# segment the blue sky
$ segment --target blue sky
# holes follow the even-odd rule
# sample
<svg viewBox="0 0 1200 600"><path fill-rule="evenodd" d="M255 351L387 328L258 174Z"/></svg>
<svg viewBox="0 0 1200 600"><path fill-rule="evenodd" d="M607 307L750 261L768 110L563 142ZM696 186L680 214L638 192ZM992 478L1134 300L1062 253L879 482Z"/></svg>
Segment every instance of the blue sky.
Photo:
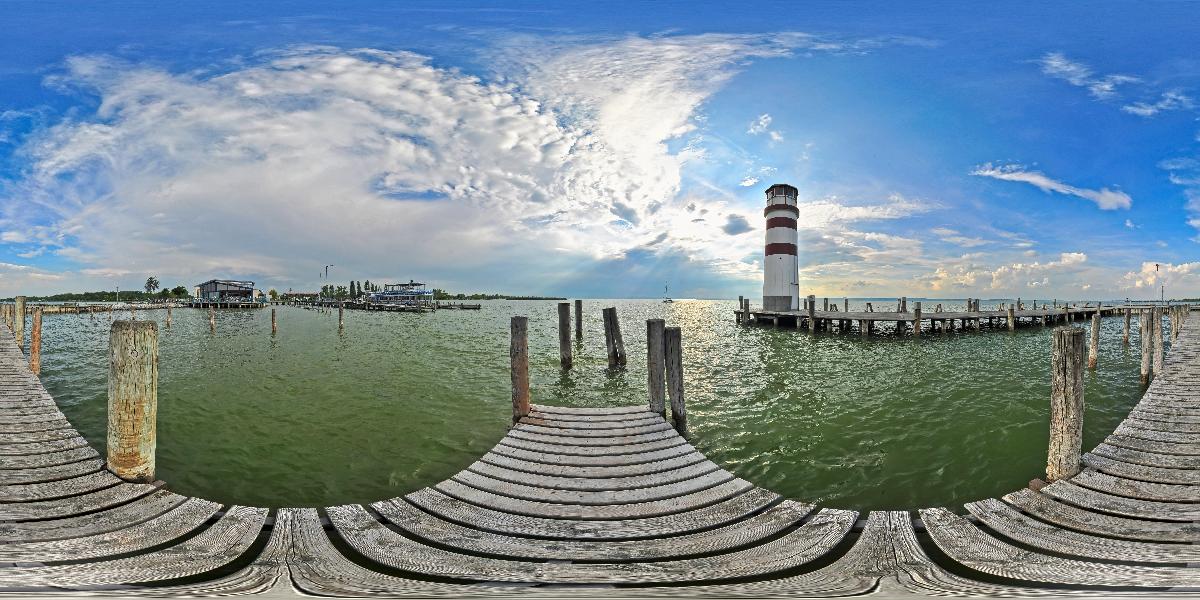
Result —
<svg viewBox="0 0 1200 600"><path fill-rule="evenodd" d="M0 30L0 295L138 286L150 275L187 286L214 276L254 279L263 287L314 289L323 265L333 264L333 280L426 280L452 290L628 297L655 296L668 281L675 297L760 295L763 189L783 181L801 189L801 290L818 295L1105 298L1200 295L1200 58L1200 4L1186 3L1025 4L994 9L973 3L773 3L738 5L659 2L608 4L511 2L257 3L1 2Z"/></svg>

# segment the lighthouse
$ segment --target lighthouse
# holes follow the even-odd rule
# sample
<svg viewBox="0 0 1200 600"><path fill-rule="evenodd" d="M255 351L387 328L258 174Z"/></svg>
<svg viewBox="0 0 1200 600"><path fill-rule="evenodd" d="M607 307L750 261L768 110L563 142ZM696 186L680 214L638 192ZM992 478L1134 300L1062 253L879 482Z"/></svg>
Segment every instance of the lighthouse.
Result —
<svg viewBox="0 0 1200 600"><path fill-rule="evenodd" d="M766 220L766 231L764 264L763 305L764 310L775 311L799 310L797 247L798 243L797 222L799 211L797 206L798 189L788 184L774 184L766 190L766 206L764 213Z"/></svg>

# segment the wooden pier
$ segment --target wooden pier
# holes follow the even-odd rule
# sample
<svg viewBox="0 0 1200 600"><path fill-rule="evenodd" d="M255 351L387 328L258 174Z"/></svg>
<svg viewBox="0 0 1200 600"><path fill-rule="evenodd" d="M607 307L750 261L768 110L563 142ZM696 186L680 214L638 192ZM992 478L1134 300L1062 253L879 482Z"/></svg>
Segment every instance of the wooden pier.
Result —
<svg viewBox="0 0 1200 600"><path fill-rule="evenodd" d="M0 326L0 595L208 596L261 593L344 597L513 596L659 597L870 596L1095 596L1100 593L1134 597L1190 596L1200 583L1200 374L1200 317L1186 314L1174 345L1143 397L1118 429L1083 458L1079 474L960 507L860 513L787 499L735 476L701 454L648 406L569 408L534 405L494 448L455 477L407 495L364 505L273 509L228 505L175 494L162 482L130 483L111 474L98 452L73 428L34 375L8 329Z"/></svg>
<svg viewBox="0 0 1200 600"><path fill-rule="evenodd" d="M867 335L889 330L896 333L912 332L913 334L990 329L1009 329L1033 325L1044 326L1069 323L1089 319L1098 312L1103 316L1123 314L1126 307L1109 305L1032 308L1008 308L989 310L959 311L936 311L931 307L921 308L917 301L913 311L888 311L884 312L824 310L772 311L751 308L734 310L735 320L740 323L805 329L811 332L821 331ZM1133 307L1134 312L1142 307Z"/></svg>

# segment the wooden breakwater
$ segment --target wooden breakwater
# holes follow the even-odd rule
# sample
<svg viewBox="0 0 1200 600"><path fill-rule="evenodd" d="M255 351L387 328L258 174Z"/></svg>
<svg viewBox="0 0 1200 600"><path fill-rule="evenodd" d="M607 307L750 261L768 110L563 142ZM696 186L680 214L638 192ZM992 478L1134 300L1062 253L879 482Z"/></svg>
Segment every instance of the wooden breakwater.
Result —
<svg viewBox="0 0 1200 600"><path fill-rule="evenodd" d="M1199 553L1195 522L1200 511L1200 411L1195 400L1200 388L1200 317L1183 315L1178 338L1138 405L1116 431L1090 452L1078 453L1074 419L1063 407L1061 447L1047 459L1069 471L1004 496L970 503L960 510L876 511L865 514L778 497L711 462L648 405L571 409L541 405L527 395L522 415L500 443L456 475L436 485L370 505L269 509L223 504L177 494L142 470L134 475L145 483L122 480L70 424L32 372L8 327L0 328L0 590L22 594L200 596L252 594L348 597L446 596L717 597L899 595L931 596L1060 596L1187 597L1200 584ZM141 323L135 335L147 336L115 343L110 351L132 358L109 367L132 370L116 375L139 389L152 383L153 323ZM1083 363L1081 330L1064 329L1052 359L1069 382L1078 382ZM148 413L149 390L119 393L112 410ZM1074 384L1055 385L1051 405L1077 406L1084 400ZM146 429L121 430L141 441ZM147 446L133 445L140 461ZM138 423L117 418L117 428Z"/></svg>

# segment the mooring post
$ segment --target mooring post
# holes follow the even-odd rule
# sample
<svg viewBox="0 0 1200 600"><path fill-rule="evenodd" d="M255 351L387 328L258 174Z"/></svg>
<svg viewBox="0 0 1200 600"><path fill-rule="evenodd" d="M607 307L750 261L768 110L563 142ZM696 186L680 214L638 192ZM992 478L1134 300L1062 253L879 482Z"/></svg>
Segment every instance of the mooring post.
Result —
<svg viewBox="0 0 1200 600"><path fill-rule="evenodd" d="M615 307L609 307L602 310L608 357L609 367L625 366L627 358L624 348L617 312Z"/></svg>
<svg viewBox="0 0 1200 600"><path fill-rule="evenodd" d="M172 305L167 305L166 310L165 327L169 328L172 324Z"/></svg>
<svg viewBox="0 0 1200 600"><path fill-rule="evenodd" d="M670 397L673 424L676 430L682 435L686 434L687 428L687 419L684 395L684 386L682 362L682 352L681 329L677 327L669 327L664 329L664 349L666 358L665 363L668 392Z"/></svg>
<svg viewBox="0 0 1200 600"><path fill-rule="evenodd" d="M577 342L582 342L583 338L583 303L581 299L575 299L575 332Z"/></svg>
<svg viewBox="0 0 1200 600"><path fill-rule="evenodd" d="M107 432L107 467L113 474L127 481L145 483L155 481L155 465L158 363L157 325L152 321L114 321L110 331Z"/></svg>
<svg viewBox="0 0 1200 600"><path fill-rule="evenodd" d="M901 297L900 302L900 312L904 313L908 313L907 301L907 297Z"/></svg>
<svg viewBox="0 0 1200 600"><path fill-rule="evenodd" d="M915 301L914 304L913 332L915 337L919 337L921 334L921 307L922 305L920 301Z"/></svg>
<svg viewBox="0 0 1200 600"><path fill-rule="evenodd" d="M1082 329L1074 327L1059 327L1053 333L1051 364L1052 383L1050 409L1050 435L1046 475L1049 482L1072 477L1080 471L1081 437L1084 412L1083 359L1084 333Z"/></svg>
<svg viewBox="0 0 1200 600"><path fill-rule="evenodd" d="M339 330L344 328L344 302L339 302L338 307L338 322Z"/></svg>
<svg viewBox="0 0 1200 600"><path fill-rule="evenodd" d="M209 308L209 318L210 332L215 332L215 311L214 307L210 305Z"/></svg>
<svg viewBox="0 0 1200 600"><path fill-rule="evenodd" d="M272 307L271 312L271 331L273 335L277 333L276 309Z"/></svg>
<svg viewBox="0 0 1200 600"><path fill-rule="evenodd" d="M829 309L829 300L826 296L826 298L823 298L823 311L828 313Z"/></svg>
<svg viewBox="0 0 1200 600"><path fill-rule="evenodd" d="M1090 335L1088 347L1088 369L1095 369L1097 365L1098 359L1099 339L1101 318L1099 309L1093 316L1091 322Z"/></svg>
<svg viewBox="0 0 1200 600"><path fill-rule="evenodd" d="M647 341L648 389L649 407L651 411L666 418L665 388L666 382L665 325L664 319L648 319L647 324Z"/></svg>
<svg viewBox="0 0 1200 600"><path fill-rule="evenodd" d="M33 308L32 317L32 322L30 338L30 353L29 358L31 371L35 376L40 374L40 360L41 338L42 316L42 306L37 306Z"/></svg>
<svg viewBox="0 0 1200 600"><path fill-rule="evenodd" d="M849 312L849 308L848 298L844 296L843 303L843 312Z"/></svg>
<svg viewBox="0 0 1200 600"><path fill-rule="evenodd" d="M742 325L745 324L745 319L746 315L743 311L744 303L744 297L740 295L738 297L736 324Z"/></svg>
<svg viewBox="0 0 1200 600"><path fill-rule="evenodd" d="M26 296L16 296L14 304L14 336L19 348L24 348L25 312L25 308Z"/></svg>
<svg viewBox="0 0 1200 600"><path fill-rule="evenodd" d="M1014 331L1016 326L1016 320L1015 309L1011 306L1007 308L1007 318L1008 328L1010 331Z"/></svg>
<svg viewBox="0 0 1200 600"><path fill-rule="evenodd" d="M750 323L751 312L750 314L751 304L748 298L744 300L743 309L743 324L748 326Z"/></svg>
<svg viewBox="0 0 1200 600"><path fill-rule="evenodd" d="M1163 369L1164 353L1163 341L1162 308L1158 307L1154 309L1152 317L1154 330L1153 333L1153 377L1157 378Z"/></svg>
<svg viewBox="0 0 1200 600"><path fill-rule="evenodd" d="M510 352L510 365L512 388L512 421L515 423L530 413L530 386L527 329L528 321L527 317L514 315L511 319Z"/></svg>
<svg viewBox="0 0 1200 600"><path fill-rule="evenodd" d="M562 302L557 305L558 311L558 336L560 355L560 365L562 369L571 369L572 363L571 326L570 303L566 302Z"/></svg>
<svg viewBox="0 0 1200 600"><path fill-rule="evenodd" d="M1150 375L1150 371L1152 363L1153 327L1150 320L1150 311L1144 309L1139 312L1139 339L1141 352L1140 375L1140 381L1144 385L1149 383Z"/></svg>
<svg viewBox="0 0 1200 600"><path fill-rule="evenodd" d="M815 306L815 295L808 295L808 320L810 333L815 335L816 331Z"/></svg>

